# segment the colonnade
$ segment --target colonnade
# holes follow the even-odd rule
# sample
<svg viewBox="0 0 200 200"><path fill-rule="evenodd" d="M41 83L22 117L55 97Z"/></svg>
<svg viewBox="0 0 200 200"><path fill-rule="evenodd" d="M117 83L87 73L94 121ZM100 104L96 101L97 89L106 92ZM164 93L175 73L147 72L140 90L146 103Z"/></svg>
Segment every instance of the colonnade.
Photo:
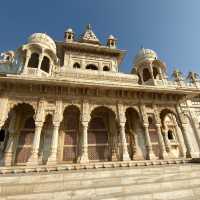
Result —
<svg viewBox="0 0 200 200"><path fill-rule="evenodd" d="M90 162L88 155L88 129L90 121L90 115L93 110L89 109L90 105L82 105L83 109L80 113L80 123L82 127L81 136L81 148L80 155L78 155L77 162L80 163L86 163ZM38 165L38 155L42 130L45 117L45 108L42 108L43 112L36 111L35 120L35 130L30 156L26 164L27 165ZM115 112L116 118L118 123L118 129L120 137L121 151L121 161L130 161L130 156L128 151L126 135L125 126L127 120L125 114L127 107L122 104L120 104L116 110L119 112ZM47 164L52 165L59 163L57 156L58 148L59 132L59 128L63 118L63 112L59 110L59 113L55 110L56 116L53 116L53 126L51 143L50 152L48 159ZM159 149L159 159L167 159L170 154L171 147L164 128L159 119L155 117L155 122L158 139ZM146 159L152 160L155 159L155 154L154 154L151 140L149 132L149 126L147 118L147 114L145 110L145 105L143 105L143 109L137 109L143 111L140 113L136 111L139 115L141 124L143 128L143 136L145 140L146 154ZM182 133L177 133L177 137L179 142L179 146L181 157L186 157L186 152L188 157L193 157L193 152L192 145L190 141L189 137L184 121L181 121L182 127ZM17 116L15 116L10 120L9 129L9 138L5 150L3 160L4 158L4 165L12 165L11 159L12 161L13 152L14 138L17 131L13 131L13 124ZM114 112L108 105L107 109L111 110L111 112ZM43 113L43 117L41 117L41 113ZM155 113L158 115L160 113ZM3 123L1 122L1 123L3 127ZM178 114L182 114L178 112ZM157 110L154 111L157 112Z"/></svg>

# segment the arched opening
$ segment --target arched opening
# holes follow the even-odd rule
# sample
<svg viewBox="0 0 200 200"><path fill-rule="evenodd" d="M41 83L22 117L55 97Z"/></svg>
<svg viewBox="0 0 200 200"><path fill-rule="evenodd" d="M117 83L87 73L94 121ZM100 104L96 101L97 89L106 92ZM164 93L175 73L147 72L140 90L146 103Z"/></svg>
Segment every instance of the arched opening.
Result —
<svg viewBox="0 0 200 200"><path fill-rule="evenodd" d="M110 71L110 68L108 66L104 66L103 69L103 71Z"/></svg>
<svg viewBox="0 0 200 200"><path fill-rule="evenodd" d="M50 69L50 61L48 57L44 56L44 57L41 64L41 70L46 71L44 72L49 73Z"/></svg>
<svg viewBox="0 0 200 200"><path fill-rule="evenodd" d="M76 63L73 64L73 68L77 69L81 68L80 64L76 62Z"/></svg>
<svg viewBox="0 0 200 200"><path fill-rule="evenodd" d="M31 105L27 104L18 104L14 109L14 110L16 113L16 117L15 119L13 129L14 127L15 136L12 138L15 140L14 143L17 142L15 153L15 163L20 165L26 163L28 160L31 154L31 152L33 141L35 130L35 122L33 117L34 115L34 110Z"/></svg>
<svg viewBox="0 0 200 200"><path fill-rule="evenodd" d="M144 68L143 71L143 81L145 82L149 80L150 78L151 80L151 75L148 69L149 68Z"/></svg>
<svg viewBox="0 0 200 200"><path fill-rule="evenodd" d="M38 68L39 60L39 54L35 53L32 53L28 63L28 67L31 68Z"/></svg>
<svg viewBox="0 0 200 200"><path fill-rule="evenodd" d="M5 138L5 134L6 136L5 131L6 130L2 129L0 131L0 143L3 142L4 142Z"/></svg>
<svg viewBox="0 0 200 200"><path fill-rule="evenodd" d="M155 67L153 67L153 75L154 79L159 79L158 69Z"/></svg>
<svg viewBox="0 0 200 200"><path fill-rule="evenodd" d="M68 40L71 40L72 39L72 35L70 34L68 34Z"/></svg>
<svg viewBox="0 0 200 200"><path fill-rule="evenodd" d="M63 116L63 121L61 122L60 133L60 138L59 142L60 150L60 157L63 162L76 162L79 155L79 151L80 129L80 112L78 107L74 106L68 106L65 110Z"/></svg>
<svg viewBox="0 0 200 200"><path fill-rule="evenodd" d="M117 139L118 135L116 135L117 131L117 126L114 112L109 109L110 108L102 107L98 107L92 111L91 115L91 119L89 123L88 132L88 152L89 160L94 161L101 161L116 160L119 158L117 154L117 149L116 145L118 144Z"/></svg>
<svg viewBox="0 0 200 200"><path fill-rule="evenodd" d="M53 133L53 121L52 116L53 115L49 114L45 117L45 121L44 121L42 130L40 138L39 156L39 162L42 164L46 164L50 155L51 146L51 142Z"/></svg>
<svg viewBox="0 0 200 200"><path fill-rule="evenodd" d="M176 115L170 110L166 109L164 109L160 114L160 116L162 124L162 129L165 130L163 133L165 143L169 158L176 158L181 157L186 153L184 152L183 152L185 147L182 147L180 141L184 139L182 133L182 132L178 124Z"/></svg>
<svg viewBox="0 0 200 200"><path fill-rule="evenodd" d="M168 139L170 140L174 140L174 138L172 130L168 130Z"/></svg>
<svg viewBox="0 0 200 200"><path fill-rule="evenodd" d="M142 127L141 123L140 118L137 111L135 109L131 108L127 108L125 113L126 117L125 129L127 142L129 155L132 160L138 160L145 159L145 155L146 153L144 148L145 144L145 140L144 140Z"/></svg>
<svg viewBox="0 0 200 200"><path fill-rule="evenodd" d="M88 64L86 67L86 69L94 70L98 70L98 67L96 65L92 64Z"/></svg>

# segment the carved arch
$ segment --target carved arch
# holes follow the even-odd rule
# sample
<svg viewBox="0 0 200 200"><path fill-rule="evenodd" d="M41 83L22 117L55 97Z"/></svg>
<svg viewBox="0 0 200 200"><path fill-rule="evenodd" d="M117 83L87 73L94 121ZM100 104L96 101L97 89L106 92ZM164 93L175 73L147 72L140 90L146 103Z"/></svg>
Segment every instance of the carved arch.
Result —
<svg viewBox="0 0 200 200"><path fill-rule="evenodd" d="M91 115L91 114L95 109L99 107L103 107L108 109L112 111L115 115L117 118L117 110L115 105L110 105L98 104L94 104L96 105L91 105L90 108L90 113L87 114Z"/></svg>

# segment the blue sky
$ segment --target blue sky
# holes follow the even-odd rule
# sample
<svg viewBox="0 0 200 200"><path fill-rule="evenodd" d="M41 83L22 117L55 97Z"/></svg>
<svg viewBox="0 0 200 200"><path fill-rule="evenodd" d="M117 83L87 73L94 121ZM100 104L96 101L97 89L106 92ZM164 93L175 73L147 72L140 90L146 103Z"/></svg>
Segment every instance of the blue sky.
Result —
<svg viewBox="0 0 200 200"><path fill-rule="evenodd" d="M118 47L128 51L120 70L128 73L131 69L134 57L142 44L146 48L150 48L156 51L161 59L165 61L168 67L169 76L174 68L180 68L186 75L190 69L200 73L200 0L198 0L106 0L33 0L35 1L22 0L18 1L1 1L0 17L1 21L0 38L0 52L11 49L14 49L26 42L28 36L35 32L45 32L50 35L53 39L61 41L63 37L64 30L69 27L73 28L77 36L84 31L86 24L90 23L94 31L103 44L110 33L118 38Z"/></svg>

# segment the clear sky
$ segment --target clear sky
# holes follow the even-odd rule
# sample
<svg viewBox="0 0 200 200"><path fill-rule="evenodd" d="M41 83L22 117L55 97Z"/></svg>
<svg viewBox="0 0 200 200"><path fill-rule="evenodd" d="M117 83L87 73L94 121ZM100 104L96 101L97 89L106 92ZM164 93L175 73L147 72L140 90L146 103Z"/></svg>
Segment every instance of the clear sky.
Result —
<svg viewBox="0 0 200 200"><path fill-rule="evenodd" d="M134 57L141 46L155 50L160 58L165 61L168 67L169 76L174 68L180 68L186 75L190 69L200 74L200 0L37 0L31 1L27 0L3 1L0 2L0 52L7 50L14 49L26 42L28 36L35 32L45 32L50 35L53 39L61 41L63 37L64 30L69 27L73 28L77 36L84 31L86 24L90 23L95 33L102 43L105 43L109 33L118 38L118 47L128 51L120 70L128 73L131 69Z"/></svg>

